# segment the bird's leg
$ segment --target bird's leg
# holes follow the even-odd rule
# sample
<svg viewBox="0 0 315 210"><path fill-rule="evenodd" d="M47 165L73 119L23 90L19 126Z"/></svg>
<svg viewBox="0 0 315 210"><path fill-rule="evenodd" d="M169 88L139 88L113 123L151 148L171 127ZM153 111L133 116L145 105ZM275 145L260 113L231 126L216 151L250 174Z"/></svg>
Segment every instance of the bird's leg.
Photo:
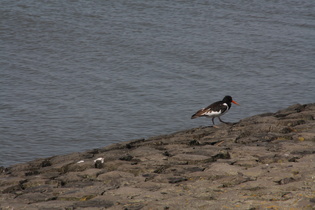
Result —
<svg viewBox="0 0 315 210"><path fill-rule="evenodd" d="M221 117L218 117L220 121L221 122L226 124L228 123L223 121L219 118Z"/></svg>
<svg viewBox="0 0 315 210"><path fill-rule="evenodd" d="M215 125L214 120L215 117L212 118L213 126L214 128L218 128L219 127Z"/></svg>

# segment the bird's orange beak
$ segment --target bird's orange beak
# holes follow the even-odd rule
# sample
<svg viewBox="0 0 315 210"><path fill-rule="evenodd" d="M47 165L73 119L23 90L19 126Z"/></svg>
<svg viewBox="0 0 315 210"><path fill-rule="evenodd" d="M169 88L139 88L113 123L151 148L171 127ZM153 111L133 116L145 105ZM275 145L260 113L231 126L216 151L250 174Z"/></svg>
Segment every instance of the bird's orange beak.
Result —
<svg viewBox="0 0 315 210"><path fill-rule="evenodd" d="M236 102L237 101L232 100L232 104L233 103L237 105L241 105Z"/></svg>

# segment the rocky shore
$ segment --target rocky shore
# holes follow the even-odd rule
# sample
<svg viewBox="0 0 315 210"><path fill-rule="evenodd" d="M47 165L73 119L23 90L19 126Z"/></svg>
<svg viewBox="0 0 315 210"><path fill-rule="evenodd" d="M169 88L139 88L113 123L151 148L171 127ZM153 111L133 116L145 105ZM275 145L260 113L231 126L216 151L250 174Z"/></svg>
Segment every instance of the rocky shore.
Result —
<svg viewBox="0 0 315 210"><path fill-rule="evenodd" d="M315 209L315 104L309 104L303 105L297 104L275 113L267 113L250 117L233 124L220 124L219 128L207 127L194 128L167 135L130 141L84 152L35 160L27 163L19 164L6 168L0 166L0 209L124 209L128 210L145 209L276 209Z"/></svg>

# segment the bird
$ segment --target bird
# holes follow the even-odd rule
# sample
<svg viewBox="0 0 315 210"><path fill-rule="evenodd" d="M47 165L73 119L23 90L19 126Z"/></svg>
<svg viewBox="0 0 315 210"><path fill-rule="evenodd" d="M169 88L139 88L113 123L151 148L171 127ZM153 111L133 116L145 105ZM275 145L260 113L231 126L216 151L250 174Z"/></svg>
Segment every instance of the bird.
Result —
<svg viewBox="0 0 315 210"><path fill-rule="evenodd" d="M220 101L218 101L213 103L207 107L199 110L194 114L191 117L191 119L194 119L200 117L205 117L212 118L213 127L217 128L217 127L214 122L215 117L216 117L223 123L227 123L223 121L222 121L220 117L221 116L226 113L228 112L228 111L231 107L231 103L233 103L237 105L240 105L235 101L233 100L231 96L226 96Z"/></svg>

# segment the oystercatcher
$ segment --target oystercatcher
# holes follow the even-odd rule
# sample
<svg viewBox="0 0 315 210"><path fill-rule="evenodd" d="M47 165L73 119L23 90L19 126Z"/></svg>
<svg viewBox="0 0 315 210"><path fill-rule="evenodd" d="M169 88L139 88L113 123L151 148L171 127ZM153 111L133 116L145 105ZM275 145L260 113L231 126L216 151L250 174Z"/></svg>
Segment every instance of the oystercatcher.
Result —
<svg viewBox="0 0 315 210"><path fill-rule="evenodd" d="M212 104L205 108L199 110L193 115L192 115L191 119L194 119L200 117L207 117L212 118L213 126L214 127L216 127L214 122L214 118L217 117L219 118L220 122L226 123L220 119L221 118L219 117L228 112L228 111L231 107L231 102L237 105L239 105L237 102L233 101L231 96L225 96L222 101L218 101Z"/></svg>

